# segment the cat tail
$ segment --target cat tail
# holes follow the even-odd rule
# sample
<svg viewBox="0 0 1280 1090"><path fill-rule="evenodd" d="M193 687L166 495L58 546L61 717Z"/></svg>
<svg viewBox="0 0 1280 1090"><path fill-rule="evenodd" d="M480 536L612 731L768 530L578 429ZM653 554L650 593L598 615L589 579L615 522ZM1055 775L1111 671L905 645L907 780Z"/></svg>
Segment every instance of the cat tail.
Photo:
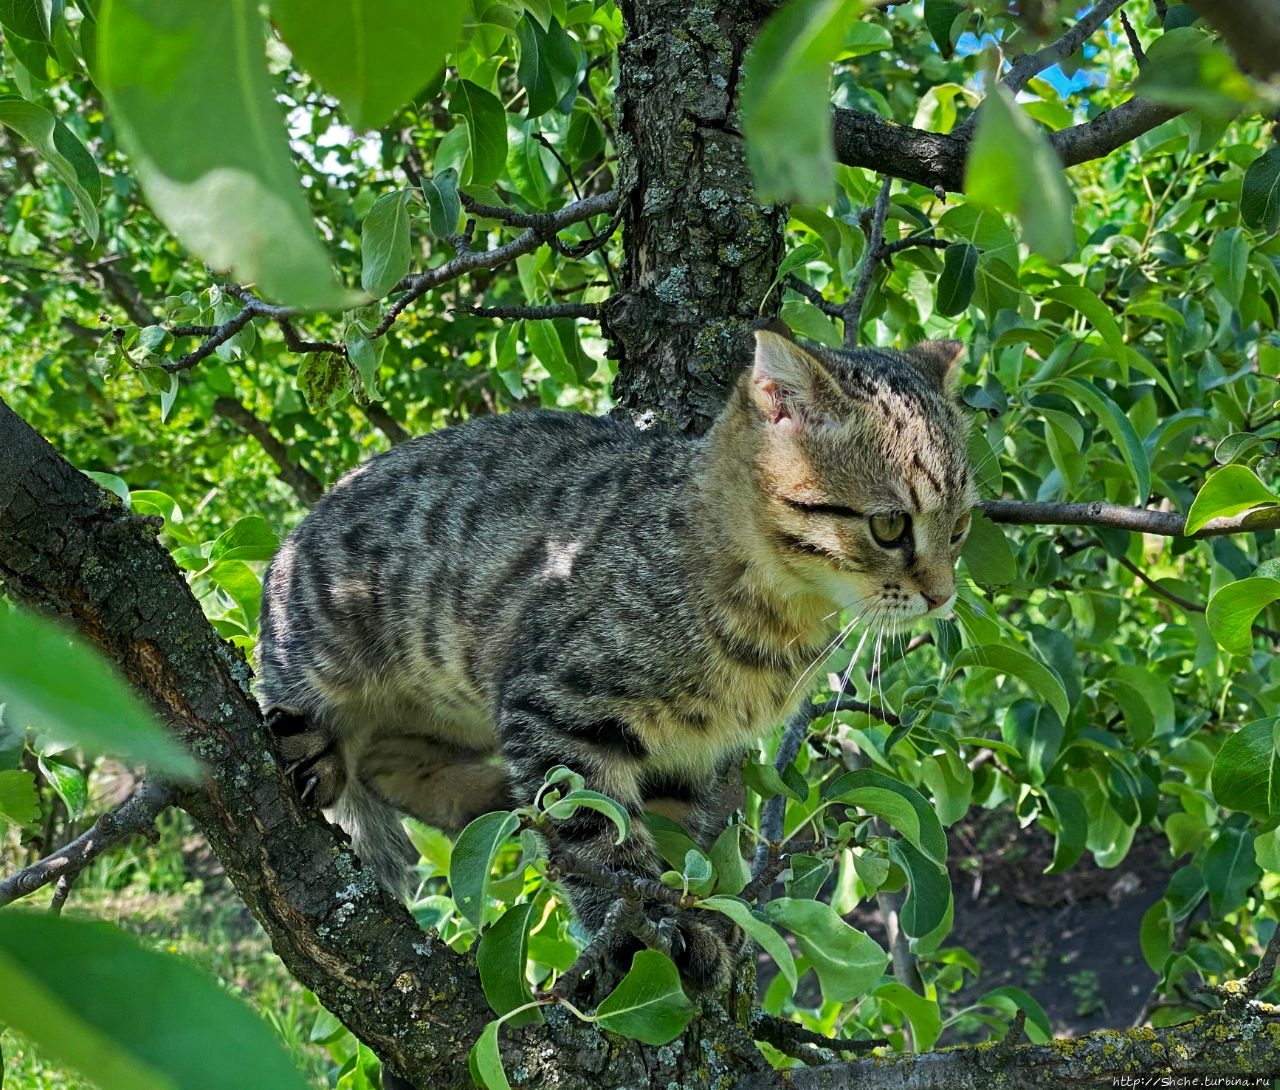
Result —
<svg viewBox="0 0 1280 1090"><path fill-rule="evenodd" d="M347 783L332 812L333 820L350 835L353 849L363 864L372 871L381 885L403 898L409 894L410 865L418 858L402 826L402 813L353 777Z"/></svg>

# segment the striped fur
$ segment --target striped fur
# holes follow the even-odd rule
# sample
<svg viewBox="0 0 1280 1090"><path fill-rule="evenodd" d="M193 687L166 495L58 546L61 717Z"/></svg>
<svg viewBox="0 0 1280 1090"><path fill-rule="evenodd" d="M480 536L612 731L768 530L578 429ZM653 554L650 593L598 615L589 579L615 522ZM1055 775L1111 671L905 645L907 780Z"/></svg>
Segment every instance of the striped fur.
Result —
<svg viewBox="0 0 1280 1090"><path fill-rule="evenodd" d="M755 355L710 434L698 440L643 431L609 420L553 411L490 417L406 443L345 475L282 546L266 577L259 648L260 700L276 713L281 749L312 796L351 831L356 851L391 886L399 883L405 855L397 810L452 831L486 810L529 803L550 767L567 764L638 815L649 806L680 817L704 843L723 826L729 771L752 741L793 709L804 693L803 675L821 659L842 609L882 627L944 612L954 596L954 564L975 496L966 454L966 425L949 391L959 345L935 341L912 350L841 353L796 344L776 330L761 330ZM663 869L642 822L619 847L600 815L583 810L560 829L573 848L617 869L653 876ZM695 984L713 983L725 969L724 941L698 914L679 922L685 974ZM598 929L609 900L593 888L569 889L578 917ZM907 533L891 547L874 537L900 513Z"/></svg>

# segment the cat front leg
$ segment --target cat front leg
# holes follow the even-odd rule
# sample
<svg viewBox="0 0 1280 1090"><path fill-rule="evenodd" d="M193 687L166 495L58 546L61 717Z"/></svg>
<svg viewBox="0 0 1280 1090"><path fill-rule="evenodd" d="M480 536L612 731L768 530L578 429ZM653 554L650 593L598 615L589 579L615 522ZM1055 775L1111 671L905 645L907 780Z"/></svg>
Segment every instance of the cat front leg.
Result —
<svg viewBox="0 0 1280 1090"><path fill-rule="evenodd" d="M642 819L645 747L631 726L617 717L607 717L587 722L569 706L558 708L532 685L519 683L505 694L498 721L513 799L519 806L532 804L550 768L564 764L583 776L586 788L612 797L627 809L631 821L628 835L617 844L617 826L604 814L583 807L554 826L553 850L568 862L560 881L582 925L593 934L601 929L617 894L574 869L575 858L615 875L657 881L666 868ZM685 980L698 989L714 989L726 984L734 957L718 914L693 909L677 913L671 953ZM637 946L632 940L615 951L619 955Z"/></svg>

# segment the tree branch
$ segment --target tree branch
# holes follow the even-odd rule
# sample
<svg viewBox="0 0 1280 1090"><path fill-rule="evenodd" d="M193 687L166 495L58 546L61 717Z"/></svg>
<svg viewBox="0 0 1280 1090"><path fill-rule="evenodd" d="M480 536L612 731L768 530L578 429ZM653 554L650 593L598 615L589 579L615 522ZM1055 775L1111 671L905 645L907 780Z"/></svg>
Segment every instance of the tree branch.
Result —
<svg viewBox="0 0 1280 1090"><path fill-rule="evenodd" d="M983 512L993 522L1028 525L1071 525L1107 527L1167 537L1184 537L1185 516L1175 512L1123 506L1099 501L1088 503L1048 503L1010 500L988 500L979 504ZM1213 519L1191 536L1196 539L1240 533L1280 529L1280 505L1264 507L1235 516Z"/></svg>
<svg viewBox="0 0 1280 1090"><path fill-rule="evenodd" d="M1250 1009L1248 1032L1225 1012L1212 1012L1175 1027L1126 1031L1105 1030L1043 1045L1020 1044L994 1056L996 1049L960 1049L877 1057L808 1068L761 1072L744 1077L735 1090L954 1090L982 1090L999 1085L1017 1086L1021 1090L1055 1090L1062 1087L1104 1085L1121 1074L1152 1076L1274 1075L1280 1047L1280 1009Z"/></svg>
<svg viewBox="0 0 1280 1090"><path fill-rule="evenodd" d="M860 275L854 290L844 309L843 317L844 321L843 343L846 350L857 346L862 312L876 268L883 258L884 229L893 179L891 175L885 175L872 210L868 244L864 254Z"/></svg>
<svg viewBox="0 0 1280 1090"><path fill-rule="evenodd" d="M970 144L967 133L940 134L896 124L869 112L838 108L833 111L834 141L837 160L845 165L865 168L941 191L964 192L964 170ZM1101 158L1180 113L1178 109L1156 104L1135 97L1087 122L1051 133L1049 139L1066 167Z"/></svg>
<svg viewBox="0 0 1280 1090"><path fill-rule="evenodd" d="M612 190L574 203L540 218L538 226L530 227L515 239L492 250L480 252L466 252L433 269L404 277L393 290L405 293L388 307L382 320L370 335L374 338L384 335L407 306L429 290L474 270L494 268L535 250L565 228L600 214L615 212L619 207L619 196Z"/></svg>
<svg viewBox="0 0 1280 1090"><path fill-rule="evenodd" d="M1013 64L1001 83L1016 95L1034 76L1071 56L1091 37L1114 12L1125 4L1128 0L1102 0L1057 40L1034 53L1021 56ZM965 124L971 125L974 114Z"/></svg>
<svg viewBox="0 0 1280 1090"><path fill-rule="evenodd" d="M0 908L51 883L59 883L60 900L64 900L71 880L104 850L150 828L159 814L177 800L177 791L168 785L154 781L146 781L123 803L113 811L101 814L90 829L57 851L22 870L0 880Z"/></svg>
<svg viewBox="0 0 1280 1090"><path fill-rule="evenodd" d="M561 318L581 318L595 321L599 321L601 304L595 303L562 303L530 306L499 306L495 307L473 306L462 306L455 308L459 312L472 314L476 316L511 320L520 319L539 320Z"/></svg>

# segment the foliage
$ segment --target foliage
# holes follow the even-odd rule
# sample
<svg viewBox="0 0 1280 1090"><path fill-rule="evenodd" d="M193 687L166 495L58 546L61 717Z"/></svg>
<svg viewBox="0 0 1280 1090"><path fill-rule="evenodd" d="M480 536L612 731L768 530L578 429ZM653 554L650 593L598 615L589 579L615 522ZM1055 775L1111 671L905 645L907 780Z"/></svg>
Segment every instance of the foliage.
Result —
<svg viewBox="0 0 1280 1090"><path fill-rule="evenodd" d="M579 220L505 264L478 263L414 297L412 278L514 242L533 217L609 192L620 169L611 68L624 30L613 0L538 0L390 5L388 17L353 28L358 4L328 22L293 1L271 0L269 30L254 3L78 2L1 6L0 118L14 170L0 188L7 249L0 261L0 338L13 406L139 515L163 518L162 537L219 632L248 652L256 638L261 566L301 510L299 473L322 485L395 439L485 413L542 405L601 412L613 372L599 329L579 317L495 322L467 308L598 303L618 286L620 244L610 222ZM794 199L776 303L798 334L834 346L847 338L833 319L863 272L872 277L854 332L875 345L954 335L970 346L960 393L974 414L971 448L986 497L1160 506L1189 513L1188 529L1280 502L1280 207L1272 89L1238 73L1218 40L1178 4L1135 29L1150 62L1140 72L1125 34L1111 22L1075 59L995 92L973 122L997 43L1015 51L1042 42L1000 2L927 2L884 11L816 0L783 9L747 61L742 113L762 197ZM1085 853L1114 868L1141 833L1162 837L1178 866L1139 937L1164 999L1156 1024L1188 1018L1194 981L1243 975L1276 925L1280 578L1274 534L1160 539L1101 525L1005 527L976 518L954 617L920 634L860 633L832 651L807 747L775 770L780 733L763 741L745 775L753 791L739 829L704 854L675 826L653 819L673 890L740 925L778 965L762 1006L810 1027L926 1048L1009 1022L1019 1007L1042 1038L1049 1026L1030 995L1005 987L962 1009L954 997L980 969L946 944L954 912L945 833L975 808L1001 809L1054 835L1053 873L1067 872ZM472 1071L484 1085L504 1086L498 1028L540 1018L535 994L571 967L582 942L528 830L588 805L625 824L625 813L562 774L531 813L481 817L453 845L422 826L415 918L460 951L477 940L482 983L497 1015L472 1053ZM883 210L890 260L868 252L878 178L832 161L825 102L937 132L974 131L966 197L899 182ZM57 799L72 820L84 811L89 758L27 731L35 716L18 699L12 655L1 655L0 820L32 832ZM647 1042L678 1035L690 1015L669 961L652 953L587 1018ZM1063 177L1044 132L1079 124L1124 101L1134 88L1183 112ZM746 901L739 835L758 835L766 798L785 800L786 895L757 907ZM886 977L887 952L842 919L859 904L897 894L920 989ZM258 313L198 359L191 356L245 307L244 286L271 306L330 306L329 312ZM50 691L85 668L52 655L36 663ZM373 1055L346 1039L348 1084L371 1078ZM147 757L119 733L115 752Z"/></svg>

